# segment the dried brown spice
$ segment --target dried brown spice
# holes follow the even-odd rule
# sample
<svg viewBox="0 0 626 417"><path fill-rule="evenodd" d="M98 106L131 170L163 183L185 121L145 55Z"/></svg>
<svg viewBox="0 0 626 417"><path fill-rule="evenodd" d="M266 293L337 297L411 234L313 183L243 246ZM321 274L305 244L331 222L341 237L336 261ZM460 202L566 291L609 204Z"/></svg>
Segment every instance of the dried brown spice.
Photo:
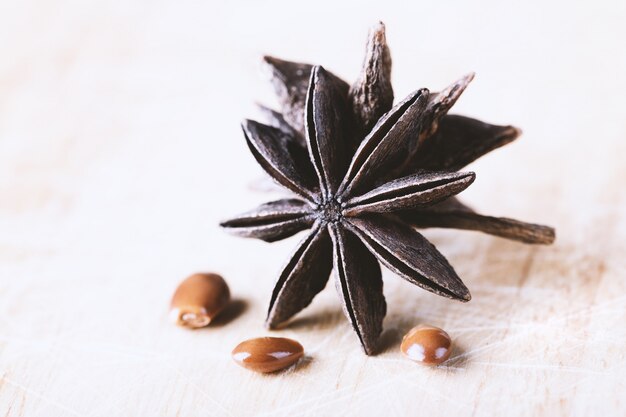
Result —
<svg viewBox="0 0 626 417"><path fill-rule="evenodd" d="M471 184L475 173L457 171L484 154L514 140L521 132L512 126L498 126L447 113L473 78L473 74L464 77L437 94L421 88L393 106L393 92L390 80L391 60L385 38L385 29L382 23L371 31L361 74L352 87L321 67L265 57L271 69L282 112L264 109L270 125L249 121L244 122L243 129L249 147L256 160L271 177L299 197L271 202L221 224L230 232L271 242L285 238L305 229L312 229L301 242L279 276L271 298L266 324L273 329L305 308L327 283L331 270L335 270L337 289L347 315L367 355L375 353L386 310L379 262L408 281L438 295L467 302L471 294L444 256L415 229L427 227L450 227L480 231L529 243L551 243L554 239L554 228L476 214L453 197Z"/></svg>

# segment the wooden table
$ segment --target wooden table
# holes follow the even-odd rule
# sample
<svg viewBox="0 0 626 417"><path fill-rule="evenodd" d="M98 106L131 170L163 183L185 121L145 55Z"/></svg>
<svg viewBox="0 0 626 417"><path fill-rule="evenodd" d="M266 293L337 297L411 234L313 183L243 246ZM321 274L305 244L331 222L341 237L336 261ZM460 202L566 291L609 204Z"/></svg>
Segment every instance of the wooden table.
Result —
<svg viewBox="0 0 626 417"><path fill-rule="evenodd" d="M319 1L308 5L285 2L172 2L40 1L4 2L0 7L0 345L0 414L8 416L184 416L399 415L616 416L626 414L626 186L626 104L625 2L528 2L516 6L495 1L478 4L440 2L416 5ZM454 110L495 123L512 123L525 129L521 140L472 164L479 178L464 194L465 201L482 211L556 226L558 243L549 247L527 246L472 232L433 229L424 232L449 259L474 294L467 305L438 298L384 272L387 303L383 354L366 358L344 318L332 284L287 329L268 333L262 325L273 282L299 237L272 245L226 236L216 222L271 198L262 174L247 151L239 126L240 118L252 116L254 100L273 104L271 90L257 72L261 53L321 63L351 81L359 70L367 27L380 18L386 22L394 60L394 82L398 99L421 86L436 90L473 69L478 76ZM217 271L227 278L236 301L226 316L209 328L191 332L171 325L166 317L169 298L180 279L195 271ZM276 375L256 375L234 365L229 351L242 339L268 334L292 337L304 344L307 356L295 368ZM404 359L398 351L402 334L421 322L446 328L457 344L451 360L439 369L426 369Z"/></svg>

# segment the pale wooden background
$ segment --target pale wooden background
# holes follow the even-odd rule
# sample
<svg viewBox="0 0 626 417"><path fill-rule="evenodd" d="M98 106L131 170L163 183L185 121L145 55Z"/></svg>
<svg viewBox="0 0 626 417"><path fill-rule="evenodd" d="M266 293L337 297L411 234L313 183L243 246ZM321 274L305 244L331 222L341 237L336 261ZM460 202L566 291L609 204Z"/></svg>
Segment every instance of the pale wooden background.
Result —
<svg viewBox="0 0 626 417"><path fill-rule="evenodd" d="M617 416L626 414L626 244L626 104L625 1L528 2L515 6L502 2L422 2L418 3L317 1L308 3L255 1L0 1L0 414L8 416L281 416L294 415ZM262 173L247 152L238 123L242 117L252 115L252 101L273 102L270 89L259 74L259 57L264 53L321 63L351 81L359 70L367 28L379 18L386 22L394 60L394 81L398 98L423 85L436 90L470 70L478 76L454 110L496 123L513 123L525 129L522 140L473 164L479 178L464 196L481 211L556 225L559 239L553 247L531 247L469 232L432 230L425 233L447 255L474 295L467 305L440 299L387 274L384 286L389 308L384 335L386 350L377 357L364 357L341 312L332 284L284 331L269 333L261 326L274 279L298 237L272 245L225 236L216 225L218 220L267 200ZM178 281L194 271L222 272L238 301L229 319L194 333L169 325L166 306ZM268 334L294 337L304 344L308 357L292 371L265 377L236 367L228 353L241 339ZM441 326L453 336L458 347L446 367L427 370L403 359L398 352L401 334L419 322Z"/></svg>

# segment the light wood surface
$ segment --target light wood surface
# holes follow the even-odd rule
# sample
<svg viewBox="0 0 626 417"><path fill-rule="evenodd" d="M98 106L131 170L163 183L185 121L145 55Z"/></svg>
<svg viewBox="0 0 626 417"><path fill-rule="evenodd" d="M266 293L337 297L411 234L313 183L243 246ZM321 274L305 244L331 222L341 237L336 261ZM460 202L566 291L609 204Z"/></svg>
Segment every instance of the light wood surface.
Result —
<svg viewBox="0 0 626 417"><path fill-rule="evenodd" d="M566 2L418 2L296 2L11 1L0 2L0 414L6 416L376 416L381 415L478 416L618 416L626 414L626 163L626 54L624 49L626 8L624 1ZM481 212L555 225L558 243L550 247L527 246L472 232L433 230L424 232L452 262L474 296L470 304L457 303L431 295L385 272L385 287L388 309L383 337L385 352L366 358L343 315L332 284L285 330L268 332L262 325L273 282L300 236L273 245L227 236L216 225L220 219L248 209L275 196L247 150L239 126L240 118L252 116L253 101L274 104L271 91L258 70L262 53L319 63L352 81L359 71L367 28L381 18L386 24L394 62L394 82L397 99L424 85L436 90L471 70L478 76L453 110L495 123L512 123L525 130L521 140L472 164L478 178L463 198ZM215 271L227 278L236 302L224 318L209 328L191 332L168 323L168 301L178 282L195 271ZM238 367L230 358L230 350L243 339L266 335L290 336L303 344L307 356L295 368L276 375L257 375ZM429 370L405 360L399 352L401 336L420 322L442 327L454 338L455 350L446 366Z"/></svg>

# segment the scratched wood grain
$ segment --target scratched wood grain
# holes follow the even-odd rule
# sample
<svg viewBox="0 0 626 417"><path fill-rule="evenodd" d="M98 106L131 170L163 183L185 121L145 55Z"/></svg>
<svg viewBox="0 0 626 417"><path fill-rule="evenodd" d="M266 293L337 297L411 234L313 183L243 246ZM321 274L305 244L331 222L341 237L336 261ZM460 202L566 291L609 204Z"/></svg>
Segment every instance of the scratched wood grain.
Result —
<svg viewBox="0 0 626 417"><path fill-rule="evenodd" d="M626 122L626 56L623 52L625 2L529 2L515 6L498 2L406 5L317 1L314 8L287 2L137 2L4 0L0 4L0 414L7 416L164 416L403 415L614 416L626 414L626 244ZM351 80L358 74L366 31L378 18L385 21L394 58L394 82L398 98L423 85L437 90L471 69L479 75L455 108L458 112L496 123L513 123L525 129L521 140L472 164L479 178L465 194L467 202L484 212L556 225L559 239L553 247L530 247L470 232L429 230L425 234L445 253L474 294L468 305L437 298L386 273L385 288L389 311L384 323L384 353L365 358L341 311L332 284L286 329L269 333L261 326L275 276L300 236L272 245L225 236L216 226L220 219L269 199L262 173L247 152L238 122L251 114L255 100L273 104L270 90L257 71L261 53L317 62ZM219 323L199 331L182 330L167 323L168 300L178 281L195 271L218 271L228 279L236 301ZM228 353L241 339L268 334L297 338L306 348L306 358L294 368L277 375L256 375L234 365ZM421 322L443 327L453 336L456 346L451 360L441 369L424 369L400 357L399 342L405 331Z"/></svg>

